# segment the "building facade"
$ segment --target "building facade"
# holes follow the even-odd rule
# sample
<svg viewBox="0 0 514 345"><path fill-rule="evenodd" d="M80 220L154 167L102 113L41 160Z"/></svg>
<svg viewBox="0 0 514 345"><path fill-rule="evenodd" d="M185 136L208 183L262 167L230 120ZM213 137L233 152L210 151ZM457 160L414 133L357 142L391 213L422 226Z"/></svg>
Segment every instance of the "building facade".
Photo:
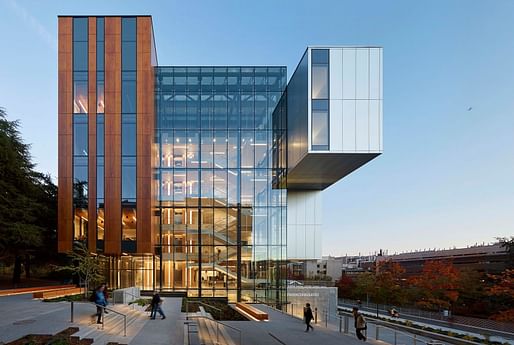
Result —
<svg viewBox="0 0 514 345"><path fill-rule="evenodd" d="M60 253L71 250L74 242L84 242L91 251L102 256L111 285L117 287L138 286L143 289L182 292L190 296L221 297L239 301L269 300L280 303L286 300L287 260L321 257L321 191L382 152L382 93L381 88L382 50L374 47L309 47L288 84L286 66L166 66L158 65L151 16L59 16L58 91L59 145L58 246Z"/></svg>

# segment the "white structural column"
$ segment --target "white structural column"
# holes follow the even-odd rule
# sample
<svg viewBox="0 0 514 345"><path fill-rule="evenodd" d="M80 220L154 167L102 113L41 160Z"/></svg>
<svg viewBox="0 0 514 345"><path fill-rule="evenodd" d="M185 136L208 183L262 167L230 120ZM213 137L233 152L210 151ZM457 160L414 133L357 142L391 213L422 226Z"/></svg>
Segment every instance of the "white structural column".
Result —
<svg viewBox="0 0 514 345"><path fill-rule="evenodd" d="M287 243L287 254L289 259L308 259L321 258L321 237L322 215L322 198L321 191L308 191L310 190L301 191L289 190L287 200L287 230L288 234Z"/></svg>

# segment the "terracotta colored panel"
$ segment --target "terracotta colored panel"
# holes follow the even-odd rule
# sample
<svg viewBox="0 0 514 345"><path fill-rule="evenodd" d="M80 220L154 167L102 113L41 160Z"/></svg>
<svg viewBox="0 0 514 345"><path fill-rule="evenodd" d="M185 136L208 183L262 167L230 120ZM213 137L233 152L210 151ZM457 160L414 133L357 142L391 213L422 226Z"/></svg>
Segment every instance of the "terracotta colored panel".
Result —
<svg viewBox="0 0 514 345"><path fill-rule="evenodd" d="M72 176L71 172L72 168L72 159L71 155L72 139L72 123L71 119L72 93L72 76L71 72L72 60L72 17L61 17L58 21L58 106L58 214L58 252L66 252L72 249Z"/></svg>
<svg viewBox="0 0 514 345"><path fill-rule="evenodd" d="M146 134L154 117L149 106L153 101L153 88L148 87L151 85L149 81L153 76L153 70L151 66L150 44L151 34L151 25L150 18L146 17L137 17L137 24L138 29L137 38L137 155L137 210L138 214L137 229L137 253L154 253L154 233L152 225L152 200L151 183L152 169L150 153L152 144L153 132L150 137Z"/></svg>
<svg viewBox="0 0 514 345"><path fill-rule="evenodd" d="M105 150L105 237L104 250L105 254L121 255L121 135L121 54L121 39L120 35L121 29L121 19L118 17L105 17Z"/></svg>

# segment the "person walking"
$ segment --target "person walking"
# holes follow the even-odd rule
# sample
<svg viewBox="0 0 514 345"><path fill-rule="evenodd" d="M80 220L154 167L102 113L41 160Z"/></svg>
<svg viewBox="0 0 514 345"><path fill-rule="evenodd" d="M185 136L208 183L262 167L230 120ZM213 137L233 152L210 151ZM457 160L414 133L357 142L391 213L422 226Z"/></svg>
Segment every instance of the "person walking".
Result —
<svg viewBox="0 0 514 345"><path fill-rule="evenodd" d="M363 341L367 341L367 337L361 332L367 329L366 321L365 320L363 316L359 311L358 307L353 307L352 311L353 317L354 315L356 334L358 339Z"/></svg>
<svg viewBox="0 0 514 345"><path fill-rule="evenodd" d="M106 286L102 285L96 289L95 293L95 297L94 301L96 305L97 313L96 312L97 318L97 324L102 324L102 320L101 320L104 309L107 304L104 293L105 287Z"/></svg>
<svg viewBox="0 0 514 345"><path fill-rule="evenodd" d="M165 319L166 317L162 310L161 306L163 301L158 292L156 291L155 290L151 303L151 313L150 317L151 319L155 319L157 313L161 314L161 319Z"/></svg>
<svg viewBox="0 0 514 345"><path fill-rule="evenodd" d="M310 303L306 303L306 305L304 308L304 320L307 326L305 332L308 332L310 328L313 332L314 330L314 329L312 325L310 325L311 320L313 319L313 315L312 310L310 306Z"/></svg>
<svg viewBox="0 0 514 345"><path fill-rule="evenodd" d="M104 288L103 292L105 300L105 304L107 307L108 303L109 294L108 289L108 285L106 282L102 284ZM105 307L104 310L103 310L105 314L108 314L108 312Z"/></svg>

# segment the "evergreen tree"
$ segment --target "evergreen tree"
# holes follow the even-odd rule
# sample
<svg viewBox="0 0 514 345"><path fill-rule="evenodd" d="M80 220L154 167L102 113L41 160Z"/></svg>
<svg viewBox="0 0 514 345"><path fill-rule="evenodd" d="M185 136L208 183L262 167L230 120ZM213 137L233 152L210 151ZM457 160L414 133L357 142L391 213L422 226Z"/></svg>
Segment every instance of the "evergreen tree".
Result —
<svg viewBox="0 0 514 345"><path fill-rule="evenodd" d="M14 264L12 281L15 286L20 282L23 262L25 265L25 272L29 277L31 257L36 257L54 252L56 231L56 204L57 188L52 182L50 177L35 171L29 151L30 146L24 143L19 133L19 121L9 121L4 109L0 107L0 259L9 265Z"/></svg>

